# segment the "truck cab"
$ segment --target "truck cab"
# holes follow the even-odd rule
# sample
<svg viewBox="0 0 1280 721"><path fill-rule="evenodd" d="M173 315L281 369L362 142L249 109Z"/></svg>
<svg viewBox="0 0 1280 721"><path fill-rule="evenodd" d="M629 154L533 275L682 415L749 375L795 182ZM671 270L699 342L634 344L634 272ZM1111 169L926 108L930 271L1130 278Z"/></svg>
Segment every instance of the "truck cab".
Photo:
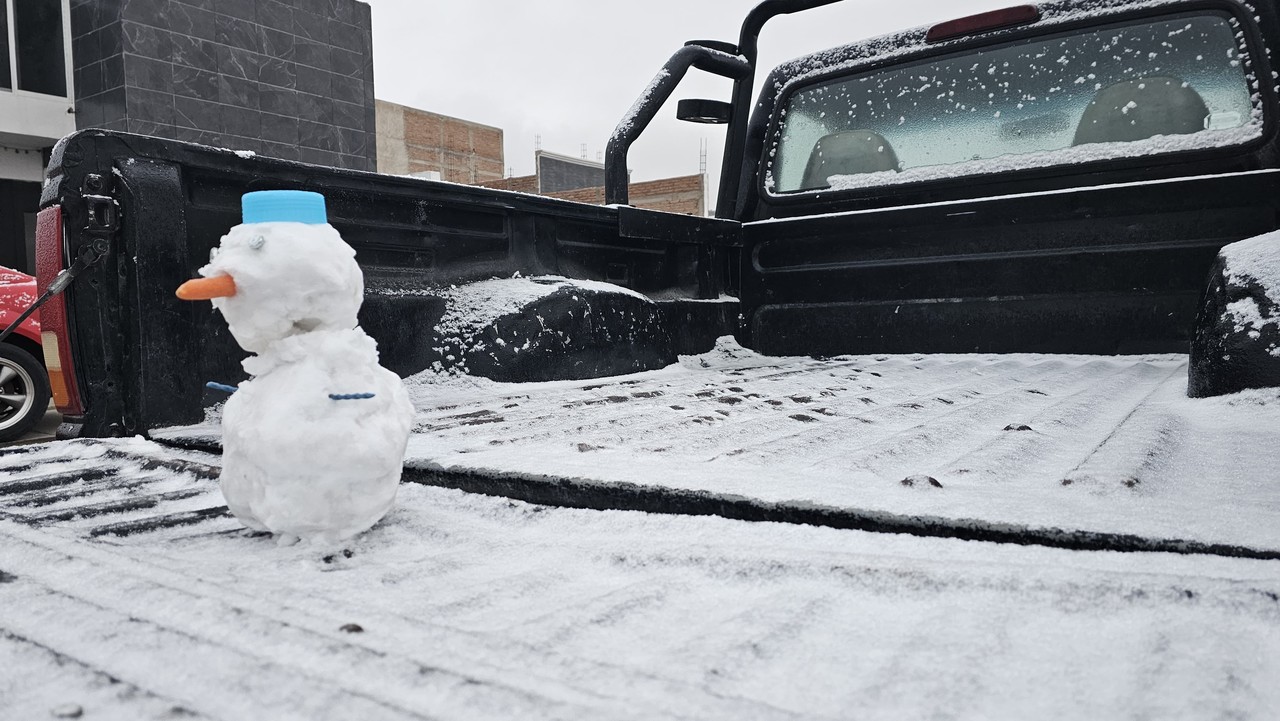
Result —
<svg viewBox="0 0 1280 721"><path fill-rule="evenodd" d="M1017 6L819 52L785 63L766 76L753 106L739 79L731 109L719 214L742 221L742 248L728 283L742 299L741 341L764 353L985 352L1122 353L1187 352L1210 267L1221 246L1277 228L1276 82L1268 50L1279 37L1274 3L1067 0ZM750 63L757 29L748 19L737 52ZM779 14L831 3L772 3Z"/></svg>

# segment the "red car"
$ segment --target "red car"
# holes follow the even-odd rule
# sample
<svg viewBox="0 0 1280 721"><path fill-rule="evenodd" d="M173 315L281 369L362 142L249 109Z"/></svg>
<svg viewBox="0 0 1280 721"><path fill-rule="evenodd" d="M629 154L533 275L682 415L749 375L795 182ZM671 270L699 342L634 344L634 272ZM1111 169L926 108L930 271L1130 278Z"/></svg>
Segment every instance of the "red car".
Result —
<svg viewBox="0 0 1280 721"><path fill-rule="evenodd" d="M0 344L0 441L13 440L23 435L43 417L47 410L50 398L50 382L42 359L40 326L37 313L26 320ZM0 266L0 330L4 329L37 299L36 278L21 272Z"/></svg>

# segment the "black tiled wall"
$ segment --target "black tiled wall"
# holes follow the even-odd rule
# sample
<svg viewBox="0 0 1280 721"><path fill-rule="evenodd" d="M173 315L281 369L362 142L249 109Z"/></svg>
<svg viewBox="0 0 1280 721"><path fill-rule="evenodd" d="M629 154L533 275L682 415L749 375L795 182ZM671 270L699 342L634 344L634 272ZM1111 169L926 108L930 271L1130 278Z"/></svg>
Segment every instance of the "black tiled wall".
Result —
<svg viewBox="0 0 1280 721"><path fill-rule="evenodd" d="M71 0L77 126L106 128L160 136L314 163L365 170L376 169L374 96L370 7L356 0Z"/></svg>

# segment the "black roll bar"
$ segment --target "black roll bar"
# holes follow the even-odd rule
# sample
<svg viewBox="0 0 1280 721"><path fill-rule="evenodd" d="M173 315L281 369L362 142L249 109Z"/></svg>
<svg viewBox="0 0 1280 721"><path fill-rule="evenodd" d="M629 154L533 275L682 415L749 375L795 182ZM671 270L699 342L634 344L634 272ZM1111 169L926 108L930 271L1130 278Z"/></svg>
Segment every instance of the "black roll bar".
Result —
<svg viewBox="0 0 1280 721"><path fill-rule="evenodd" d="M732 217L738 200L741 180L738 170L745 150L747 126L756 66L759 34L766 23L776 16L795 13L835 3L842 0L763 0L744 19L736 49L721 43L695 41L687 44L673 55L632 108L617 126L606 147L605 162L605 204L627 204L629 199L627 156L630 146L648 126L690 67L695 67L733 80L732 112L726 139L716 213L718 217Z"/></svg>
<svg viewBox="0 0 1280 721"><path fill-rule="evenodd" d="M627 157L631 144L640 136L678 85L691 66L735 80L735 87L742 77L751 75L752 68L743 57L701 43L693 42L682 47L670 58L626 116L620 121L606 147L605 160L605 203L626 205L629 200Z"/></svg>

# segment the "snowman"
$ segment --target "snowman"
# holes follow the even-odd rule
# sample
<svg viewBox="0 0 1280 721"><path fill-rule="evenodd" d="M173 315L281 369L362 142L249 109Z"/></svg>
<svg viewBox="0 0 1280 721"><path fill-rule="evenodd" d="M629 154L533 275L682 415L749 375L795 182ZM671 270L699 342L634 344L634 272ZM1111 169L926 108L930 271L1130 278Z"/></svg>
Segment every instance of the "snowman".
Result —
<svg viewBox="0 0 1280 721"><path fill-rule="evenodd" d="M261 191L242 196L243 222L224 236L197 278L180 286L177 297L187 300L212 300L239 346L253 354L242 363L251 378L233 391L223 410L223 467L220 482L229 510L249 528L278 534L285 544L298 538L333 543L367 530L386 514L394 502L413 415L412 406L398 376L379 365L376 343L357 326L357 314L363 298L363 278L353 250L328 223L323 195L301 191Z"/></svg>

